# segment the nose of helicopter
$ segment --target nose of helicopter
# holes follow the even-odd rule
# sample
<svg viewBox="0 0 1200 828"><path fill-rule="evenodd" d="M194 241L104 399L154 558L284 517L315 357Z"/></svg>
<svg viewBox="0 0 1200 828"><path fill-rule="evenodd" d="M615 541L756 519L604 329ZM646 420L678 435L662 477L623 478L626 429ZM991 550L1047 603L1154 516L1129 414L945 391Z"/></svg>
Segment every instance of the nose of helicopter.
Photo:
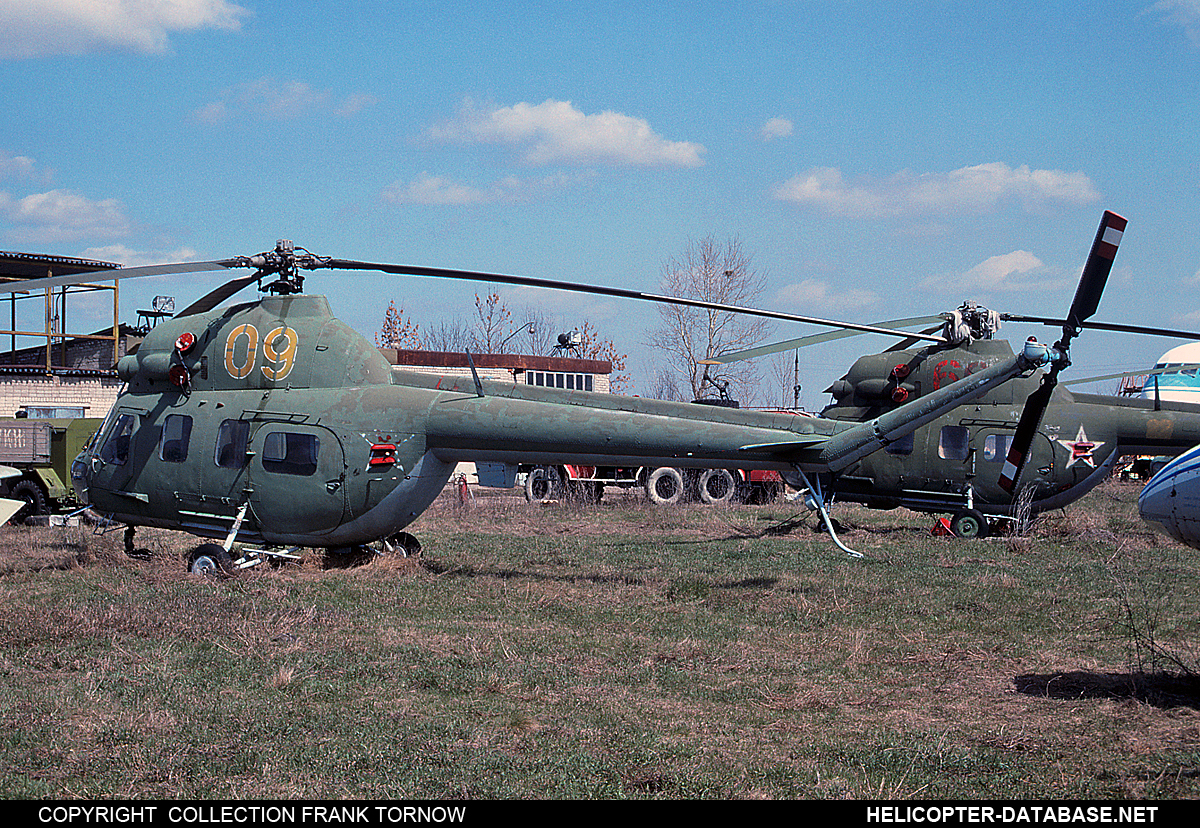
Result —
<svg viewBox="0 0 1200 828"><path fill-rule="evenodd" d="M1152 477L1139 496L1138 504L1140 516L1156 529L1190 546L1200 547L1200 521L1189 519L1188 515L1200 514L1200 447L1196 447L1171 461Z"/></svg>
<svg viewBox="0 0 1200 828"><path fill-rule="evenodd" d="M83 505L89 505L88 488L90 480L89 471L88 452L86 448L71 464L70 473L78 502Z"/></svg>

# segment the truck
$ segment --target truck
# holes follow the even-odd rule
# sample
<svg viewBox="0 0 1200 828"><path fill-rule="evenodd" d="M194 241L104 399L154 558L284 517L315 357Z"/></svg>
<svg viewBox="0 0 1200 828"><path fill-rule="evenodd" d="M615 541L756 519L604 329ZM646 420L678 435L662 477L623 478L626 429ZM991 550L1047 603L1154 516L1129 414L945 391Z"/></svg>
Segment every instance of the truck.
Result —
<svg viewBox="0 0 1200 828"><path fill-rule="evenodd" d="M600 502L605 487L640 488L652 502L662 505L670 505L691 500L711 505L738 502L765 503L775 501L785 491L785 484L778 472L766 470L691 469L669 467L609 467L563 464L559 465L521 465L518 470L525 473L524 492L528 501L554 500L569 497L591 502Z"/></svg>
<svg viewBox="0 0 1200 828"><path fill-rule="evenodd" d="M19 418L0 418L0 497L25 502L9 521L18 524L33 516L68 510L79 505L70 474L70 465L103 422L101 418L71 418L39 419Z"/></svg>

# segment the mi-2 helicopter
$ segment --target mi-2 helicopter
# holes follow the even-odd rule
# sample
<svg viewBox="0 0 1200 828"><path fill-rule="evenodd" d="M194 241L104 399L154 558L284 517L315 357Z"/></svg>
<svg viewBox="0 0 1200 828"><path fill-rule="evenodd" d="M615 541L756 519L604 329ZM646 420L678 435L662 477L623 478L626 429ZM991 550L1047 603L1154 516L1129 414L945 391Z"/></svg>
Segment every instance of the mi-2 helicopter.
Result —
<svg viewBox="0 0 1200 828"><path fill-rule="evenodd" d="M251 269L152 329L136 352L120 359L116 370L126 383L99 430L71 467L76 490L99 516L127 525L127 549L133 551L133 526L177 529L219 542L202 543L188 559L194 571L228 571L288 548L354 549L371 543L404 550L416 543L402 531L439 495L459 460L482 464L484 484L513 486L518 462L777 470L792 486L806 489L839 548L857 556L836 537L824 505L830 480L879 450L905 439L913 430L1013 379L1046 366L1054 376L1069 363L1067 336L1055 348L1032 341L1008 356L865 422L807 418L496 382L393 370L371 343L333 316L326 298L303 293L304 270L341 269L524 285L699 307L869 332L894 333L882 328L615 288L509 275L323 258L282 241L266 254L213 261L150 266L21 282L24 291L69 283L243 268ZM1115 246L1089 258L1070 314L1084 320L1095 310L1111 267ZM253 302L217 307L254 282L266 294ZM235 562L229 559L235 541L263 547Z"/></svg>
<svg viewBox="0 0 1200 828"><path fill-rule="evenodd" d="M947 528L960 537L979 538L1015 517L1067 506L1107 478L1122 455L1175 455L1200 443L1200 405L1161 400L1074 393L1058 382L1056 367L1044 375L1019 379L939 417L834 475L827 490L839 499L883 509L901 507L948 517ZM998 313L968 301L954 311L942 315L876 323L886 327L937 322L923 333L940 331L943 341L917 349L909 339L883 352L859 358L848 372L827 389L834 399L820 414L843 422L866 422L1013 355L1009 342L994 338L1003 320L1064 325L1064 337L1085 328L1200 339L1200 334L1089 321L1086 316L1062 320ZM805 346L854 332L831 332L718 357L715 361L727 362ZM1109 212L1100 227L1091 255L1118 241L1126 222Z"/></svg>

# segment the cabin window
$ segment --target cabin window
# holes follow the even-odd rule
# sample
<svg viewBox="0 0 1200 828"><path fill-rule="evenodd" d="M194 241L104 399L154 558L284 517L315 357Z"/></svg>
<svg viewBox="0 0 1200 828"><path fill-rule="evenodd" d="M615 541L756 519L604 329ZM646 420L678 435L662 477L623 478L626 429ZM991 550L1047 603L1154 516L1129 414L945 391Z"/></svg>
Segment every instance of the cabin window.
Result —
<svg viewBox="0 0 1200 828"><path fill-rule="evenodd" d="M242 468L246 465L249 433L249 421L231 420L222 421L218 430L214 459L217 466L225 468Z"/></svg>
<svg viewBox="0 0 1200 828"><path fill-rule="evenodd" d="M983 459L988 462L1003 462L1007 457L1013 441L1013 435L997 435L993 434L986 437L984 442Z"/></svg>
<svg viewBox="0 0 1200 828"><path fill-rule="evenodd" d="M185 415L172 414L167 416L164 420L160 450L160 458L167 462L184 462L187 458L192 422L192 417Z"/></svg>
<svg viewBox="0 0 1200 828"><path fill-rule="evenodd" d="M885 450L887 454L896 455L908 455L912 454L914 446L914 432L910 433L893 441L886 446Z"/></svg>
<svg viewBox="0 0 1200 828"><path fill-rule="evenodd" d="M316 435L288 432L270 432L264 440L262 462L264 470L280 473L305 476L314 474L317 469L317 460L319 449L319 439Z"/></svg>
<svg viewBox="0 0 1200 828"><path fill-rule="evenodd" d="M136 415L124 413L119 415L101 451L100 456L103 461L117 465L122 465L127 462L130 450L131 439L136 423Z"/></svg>
<svg viewBox="0 0 1200 828"><path fill-rule="evenodd" d="M965 460L969 452L969 430L964 426L947 426L941 428L938 451L940 458L948 460Z"/></svg>

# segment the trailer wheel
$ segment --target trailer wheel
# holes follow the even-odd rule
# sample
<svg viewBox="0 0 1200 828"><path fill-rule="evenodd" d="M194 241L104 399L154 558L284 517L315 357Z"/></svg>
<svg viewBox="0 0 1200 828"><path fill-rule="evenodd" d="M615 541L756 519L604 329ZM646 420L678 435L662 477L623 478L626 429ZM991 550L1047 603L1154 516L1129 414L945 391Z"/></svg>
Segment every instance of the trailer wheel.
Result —
<svg viewBox="0 0 1200 828"><path fill-rule="evenodd" d="M723 505L731 503L734 499L737 491L737 484L731 472L724 468L704 470L699 476L698 487L699 498L703 503L711 505Z"/></svg>
<svg viewBox="0 0 1200 828"><path fill-rule="evenodd" d="M682 474L680 470L672 467L663 467L653 470L647 477L645 487L647 497L653 502L660 505L674 505L681 500L684 490L684 483Z"/></svg>
<svg viewBox="0 0 1200 828"><path fill-rule="evenodd" d="M563 479L557 466L540 466L532 469L527 476L525 486L525 496L529 502L561 499L563 492Z"/></svg>
<svg viewBox="0 0 1200 828"><path fill-rule="evenodd" d="M27 519L35 515L46 514L48 510L46 498L39 485L28 478L17 481L11 488L10 495L13 499L26 502L13 516L10 522L17 524L23 523Z"/></svg>

